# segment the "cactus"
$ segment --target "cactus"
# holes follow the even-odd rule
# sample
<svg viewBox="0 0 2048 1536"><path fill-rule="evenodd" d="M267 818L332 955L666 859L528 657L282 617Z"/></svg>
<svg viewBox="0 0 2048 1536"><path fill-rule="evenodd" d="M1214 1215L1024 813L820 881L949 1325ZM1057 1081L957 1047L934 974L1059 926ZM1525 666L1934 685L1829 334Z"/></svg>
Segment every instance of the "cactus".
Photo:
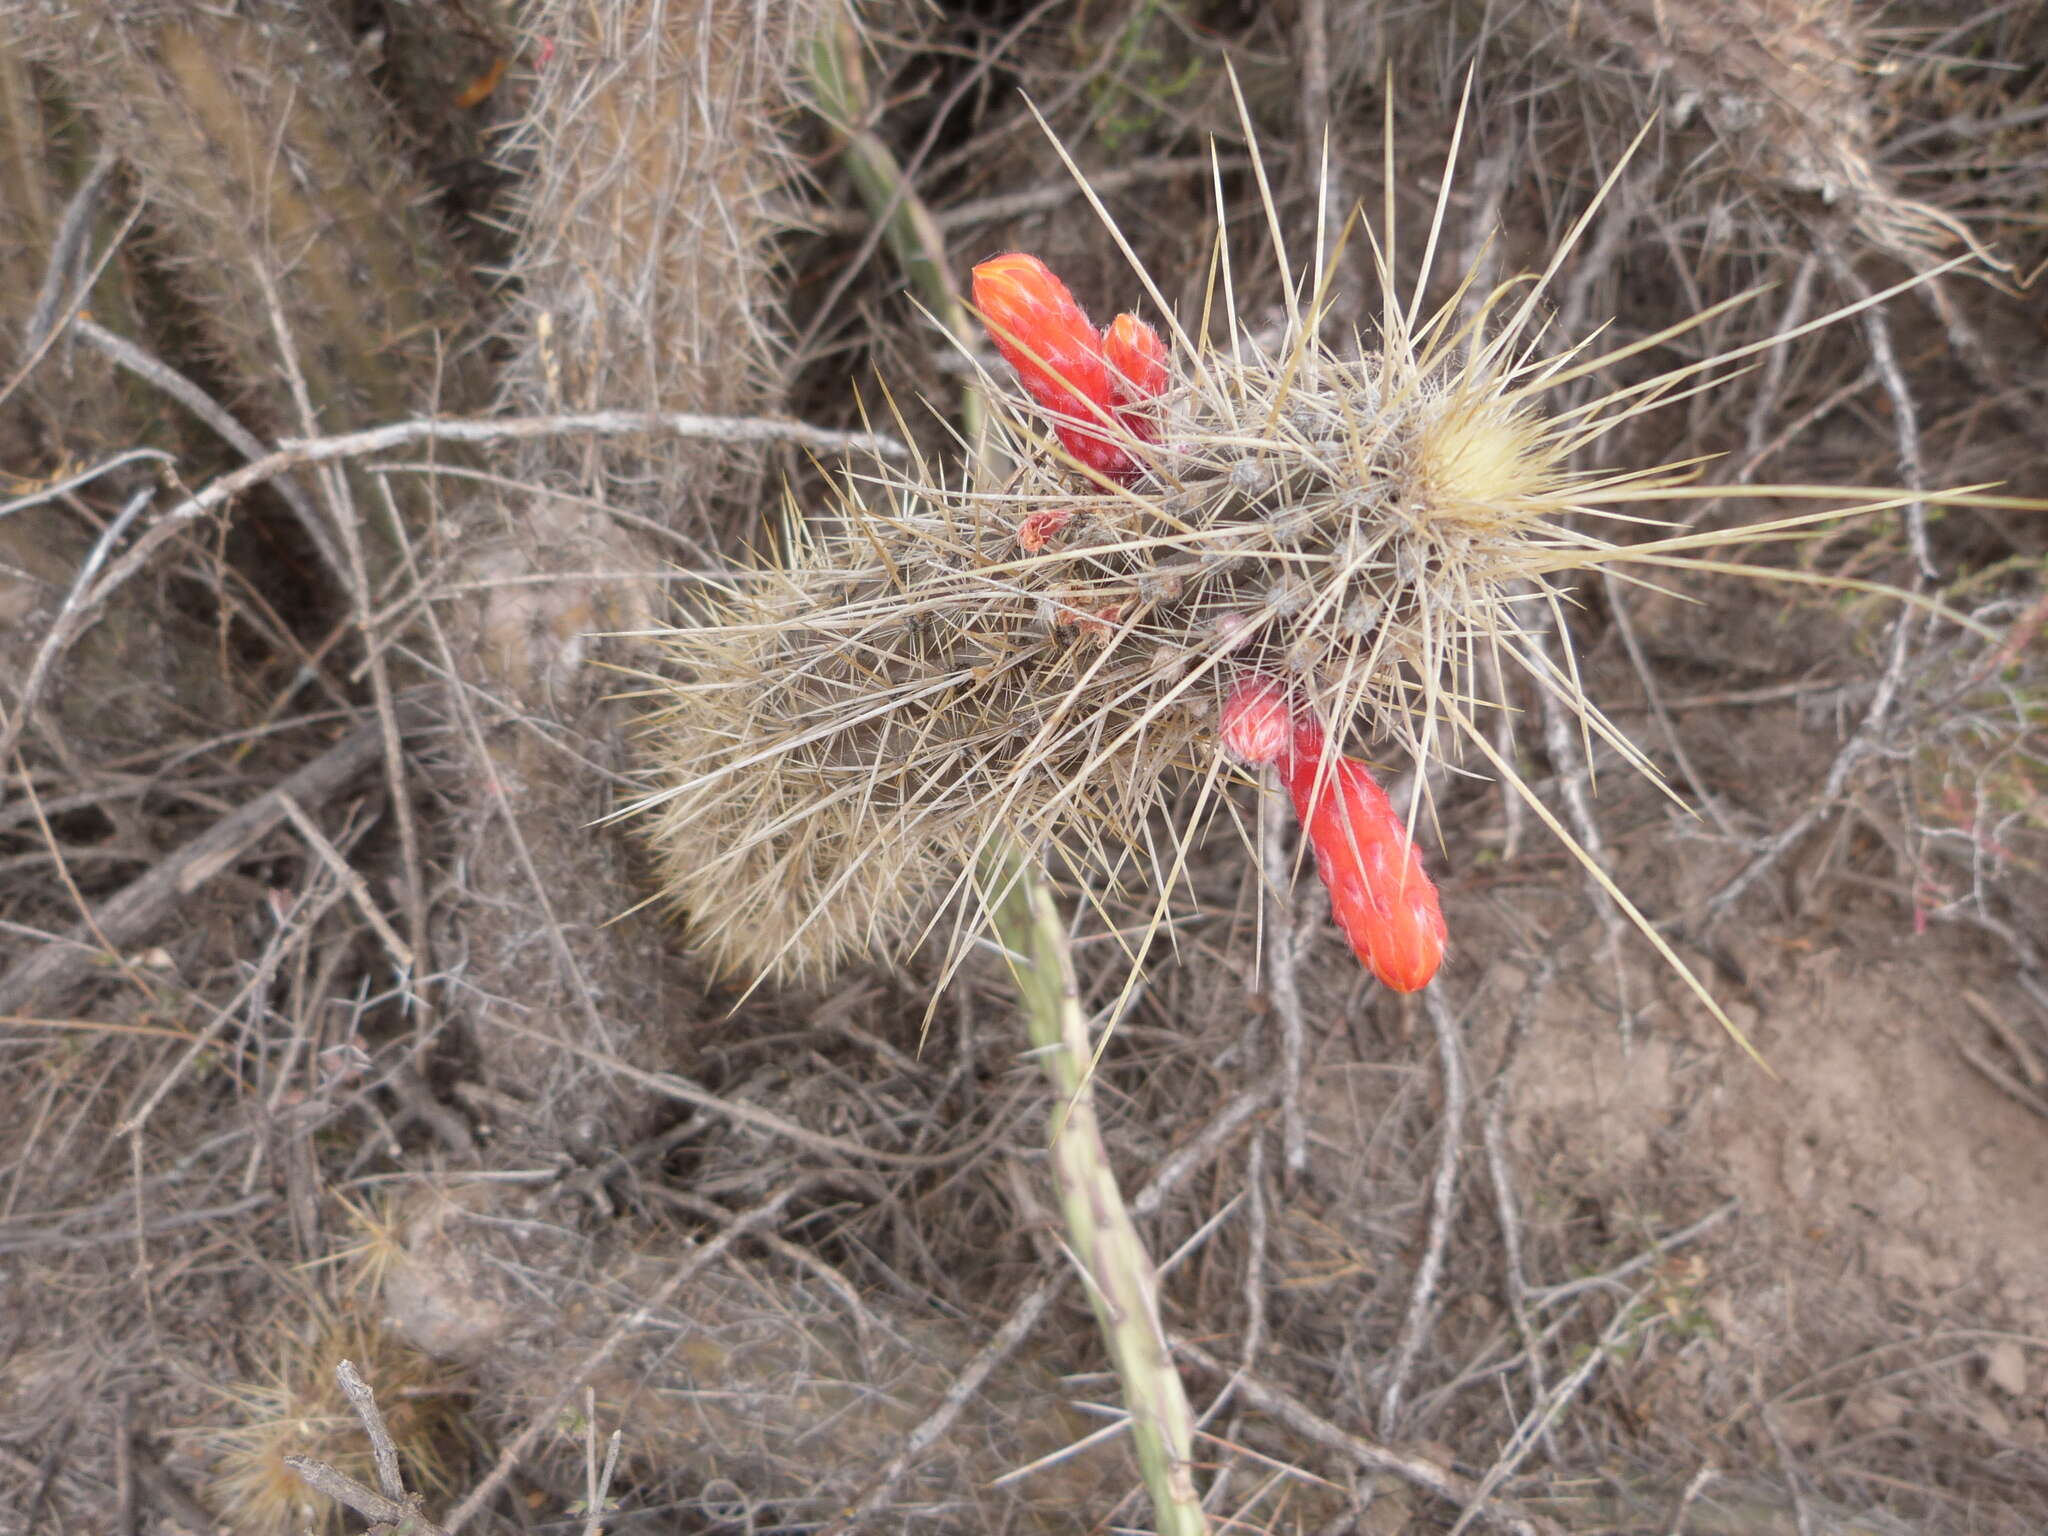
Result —
<svg viewBox="0 0 2048 1536"><path fill-rule="evenodd" d="M125 0L82 0L27 34L26 45L129 167L146 198L152 255L170 277L229 404L262 433L295 436L306 426L287 379L285 347L301 376L314 430L326 432L475 402L481 373L468 345L480 330L481 298L403 153L394 120L332 16L316 8L262 0L229 14L212 7L156 7ZM357 509L371 529L369 575L381 578L400 562L398 533L383 522L382 501L365 486Z"/></svg>
<svg viewBox="0 0 2048 1536"><path fill-rule="evenodd" d="M1349 357L1319 332L1324 291L1290 301L1288 329L1274 346L1219 306L1222 341L1175 327L1161 393L1134 411L1119 407L1093 327L1038 263L1014 254L983 265L982 307L1029 397L1004 423L1014 471L1002 482L962 486L929 462L848 479L823 527L791 539L788 559L738 579L666 637L673 665L652 679L644 826L658 858L661 890L717 967L745 978L818 978L863 951L898 959L936 931L958 943L979 930L963 873L1006 838L1031 855L1047 850L1111 888L1143 882L1164 912L1160 876L1199 827L1160 819L1186 787L1215 772L1218 708L1247 674L1279 678L1335 743L1378 743L1425 766L1466 751L1487 760L1583 858L1482 729L1484 663L1500 661L1561 698L1586 729L1646 773L1650 764L1524 629L1522 615L1562 604L1568 572L1713 561L1705 550L1796 536L1815 522L1897 505L1904 494L1839 487L1714 487L1714 496L1821 500L1827 508L1729 530L1618 542L1643 508L1697 497L1683 465L1579 472L1571 458L1622 421L1788 336L1753 343L1544 413L1545 396L1706 324L1725 304L1599 355L1543 352L1541 297L1571 242L1541 277L1424 314L1380 260L1384 304L1376 347ZM1720 1011L1661 938L1610 885L1611 894L1711 1010ZM1311 822L1326 813L1296 794Z"/></svg>
<svg viewBox="0 0 2048 1536"><path fill-rule="evenodd" d="M523 410L625 408L743 415L780 394L783 359L777 312L777 240L788 224L770 198L798 173L777 122L797 44L811 29L812 4L779 7L764 26L757 7L726 0L679 6L644 0L592 8L575 0L541 0L523 18L535 75L527 111L508 137L503 159L524 178L512 212L515 347L505 390ZM703 506L713 482L737 472L746 461L729 449L678 450L666 441L656 450L625 444L565 465L589 486L625 487L660 516Z"/></svg>

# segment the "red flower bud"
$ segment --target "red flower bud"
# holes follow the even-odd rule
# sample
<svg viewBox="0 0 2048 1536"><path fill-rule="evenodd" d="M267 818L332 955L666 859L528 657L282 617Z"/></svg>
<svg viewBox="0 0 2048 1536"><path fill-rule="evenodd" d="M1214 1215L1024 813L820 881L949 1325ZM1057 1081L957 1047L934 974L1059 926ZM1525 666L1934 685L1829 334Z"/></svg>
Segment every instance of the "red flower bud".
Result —
<svg viewBox="0 0 2048 1536"><path fill-rule="evenodd" d="M1246 763L1264 765L1276 762L1291 745L1292 728L1291 711L1284 688L1269 678L1254 676L1237 683L1226 700L1219 716L1219 735L1225 750Z"/></svg>
<svg viewBox="0 0 2048 1536"><path fill-rule="evenodd" d="M987 322L994 344L1016 372L1024 389L1054 420L1054 431L1068 451L1084 464L1112 478L1128 478L1137 465L1105 427L1114 417L1116 385L1102 351L1102 339L1063 282L1035 256L1013 252L981 263L973 269L973 299Z"/></svg>
<svg viewBox="0 0 2048 1536"><path fill-rule="evenodd" d="M1155 329L1134 314L1118 314L1104 334L1104 356L1112 371L1112 386L1118 405L1129 409L1157 398L1169 385L1166 345ZM1157 441L1159 425L1155 417L1147 413L1125 409L1118 412L1119 420L1143 442Z"/></svg>

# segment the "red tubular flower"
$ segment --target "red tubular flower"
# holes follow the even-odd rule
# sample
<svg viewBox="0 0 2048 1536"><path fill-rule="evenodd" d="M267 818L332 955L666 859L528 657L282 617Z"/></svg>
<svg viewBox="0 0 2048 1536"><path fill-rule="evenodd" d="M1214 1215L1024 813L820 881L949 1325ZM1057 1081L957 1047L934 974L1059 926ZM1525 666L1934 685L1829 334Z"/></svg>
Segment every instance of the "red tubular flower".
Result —
<svg viewBox="0 0 2048 1536"><path fill-rule="evenodd" d="M1167 347L1155 329L1134 314L1125 313L1117 315L1104 334L1103 354L1112 372L1112 387L1119 407L1118 419L1142 441L1157 441L1159 425L1155 417L1129 408L1149 402L1164 392L1168 385Z"/></svg>
<svg viewBox="0 0 2048 1536"><path fill-rule="evenodd" d="M1333 915L1360 961L1385 985L1407 993L1426 987L1440 966L1448 938L1437 895L1403 821L1362 762L1327 753L1326 732L1312 713L1293 709L1280 683L1256 676L1238 684L1224 704L1218 730L1226 750L1251 763L1277 763L1314 854L1318 872L1330 894Z"/></svg>
<svg viewBox="0 0 2048 1536"><path fill-rule="evenodd" d="M1330 893L1333 915L1360 960L1386 985L1404 993L1426 987L1440 966L1448 937L1436 893L1403 821L1364 765L1353 759L1338 756L1323 773L1319 758L1301 753L1298 729L1296 750L1282 760L1282 770L1298 815L1307 831L1321 877Z"/></svg>
<svg viewBox="0 0 2048 1536"><path fill-rule="evenodd" d="M973 268L973 299L988 323L993 341L1032 398L1054 418L1054 429L1061 442L1080 462L1111 478L1124 479L1136 472L1136 462L1099 424L1115 417L1117 383L1104 356L1102 339L1063 282L1037 257L1012 252L986 261Z"/></svg>

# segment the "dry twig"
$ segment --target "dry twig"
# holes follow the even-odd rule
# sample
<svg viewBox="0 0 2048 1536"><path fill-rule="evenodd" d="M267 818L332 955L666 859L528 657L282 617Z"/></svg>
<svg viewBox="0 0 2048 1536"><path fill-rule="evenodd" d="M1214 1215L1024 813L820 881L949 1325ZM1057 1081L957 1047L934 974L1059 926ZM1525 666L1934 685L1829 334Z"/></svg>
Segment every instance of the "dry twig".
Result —
<svg viewBox="0 0 2048 1536"><path fill-rule="evenodd" d="M1893 622L1885 664L1863 718L1831 762L1820 789L1809 798L1804 808L1772 836L1707 902L1704 928L1707 932L1730 911L1734 903L1833 811L1853 774L1882 746L1904 689L1917 637L1931 628L1934 616L1908 605ZM1916 492L1926 489L1916 403L1900 369L1888 318L1837 248L1829 247L1826 253L1838 279L1866 302L1856 316L1891 404L1902 484ZM1937 576L1928 544L1926 503L1914 499L1902 507L1902 519L1917 571L1911 594L1919 597Z"/></svg>
<svg viewBox="0 0 2048 1536"><path fill-rule="evenodd" d="M478 1483L447 1518L445 1536L455 1536L493 1499L541 1435L553 1428L557 1415L634 1332L646 1326L674 1297L681 1288L752 1230L774 1221L791 1201L812 1181L799 1179L786 1183L748 1210L727 1216L724 1230L684 1255L669 1274L642 1303L620 1320L566 1375L560 1391L530 1417L524 1427L503 1448L488 1474Z"/></svg>
<svg viewBox="0 0 2048 1536"><path fill-rule="evenodd" d="M1431 1459L1375 1442L1330 1422L1279 1387L1215 1358L1192 1339L1176 1336L1171 1341L1175 1354L1206 1373L1234 1381L1240 1396L1255 1409L1268 1414L1293 1433L1350 1460L1369 1472L1388 1472L1471 1513L1482 1524L1515 1536L1560 1536L1553 1522L1495 1501L1482 1500L1478 1489L1466 1478Z"/></svg>
<svg viewBox="0 0 2048 1536"><path fill-rule="evenodd" d="M1646 1287L1625 1298L1595 1346L1587 1351L1577 1367L1525 1416L1474 1492L1474 1498L1453 1528L1450 1536L1458 1536L1478 1519L1485 1501L1513 1475L1524 1459L1605 1362L1616 1345L1634 1329L1655 1327L1662 1318L1654 1315L1645 1320L1638 1311L1650 1288Z"/></svg>
<svg viewBox="0 0 2048 1536"><path fill-rule="evenodd" d="M1430 1328L1456 1206L1456 1195L1467 1094L1457 1022L1443 998L1441 986L1426 989L1422 999L1435 1036L1444 1095L1444 1109L1439 1152L1430 1195L1430 1213L1424 1253L1412 1283L1409 1302L1391 1359L1378 1414L1382 1436L1392 1438L1399 1424L1402 1394Z"/></svg>
<svg viewBox="0 0 2048 1536"><path fill-rule="evenodd" d="M70 320L69 332L127 371L165 393L183 405L248 461L258 462L271 450L193 380L138 344L103 327L82 311ZM345 579L348 570L334 544L330 528L302 487L290 476L280 476L274 487L290 508L334 576Z"/></svg>
<svg viewBox="0 0 2048 1536"><path fill-rule="evenodd" d="M1260 806L1261 892L1264 915L1263 934L1266 962L1266 991L1279 1025L1281 1049L1283 1163L1290 1180L1305 1172L1308 1162L1306 1131L1300 1098L1306 1039L1298 972L1302 938L1297 921L1295 882L1300 860L1289 831L1293 823L1286 792L1278 782L1278 769L1268 768Z"/></svg>
<svg viewBox="0 0 2048 1536"><path fill-rule="evenodd" d="M370 1488L324 1463L294 1454L282 1457L283 1464L315 1491L337 1501L373 1522L372 1536L383 1530L389 1536L450 1536L448 1531L423 1516L418 1495L408 1495L404 1489L397 1451L369 1386L363 1381L352 1361L342 1360L336 1370L336 1378L369 1437L380 1488Z"/></svg>
<svg viewBox="0 0 2048 1536"><path fill-rule="evenodd" d="M956 1378L933 1411L914 1428L899 1451L853 1508L827 1528L822 1536L845 1536L864 1519L883 1511L897 1487L930 1448L938 1444L992 1373L1022 1344L1075 1275L1071 1267L1045 1272L1015 1305L1008 1318ZM1277 1080L1268 1073L1234 1097L1160 1166L1130 1202L1131 1215L1141 1221L1158 1214L1167 1196L1215 1154L1274 1099L1279 1090Z"/></svg>
<svg viewBox="0 0 2048 1536"><path fill-rule="evenodd" d="M772 418L724 418L672 412L600 411L559 415L406 421L333 437L286 440L275 453L215 479L165 512L85 594L85 606L95 606L140 571L163 543L248 490L295 469L363 457L403 445L424 442L484 444L567 436L660 436L754 443L786 442L816 451L900 456L902 449L893 439L870 433L845 433Z"/></svg>
<svg viewBox="0 0 2048 1536"><path fill-rule="evenodd" d="M87 976L103 953L89 937L96 930L108 943L123 947L137 942L199 888L234 862L247 848L287 819L287 802L316 806L344 788L375 760L382 746L381 727L374 723L360 726L317 758L172 853L90 914L90 924L63 940L46 943L15 963L0 979L0 1013L22 1012L34 998L53 994ZM408 731L420 728L424 718L408 709L403 718Z"/></svg>
<svg viewBox="0 0 2048 1536"><path fill-rule="evenodd" d="M1524 984L1520 1001L1511 1018L1498 1067L1484 1097L1481 1128L1501 1238L1504 1287L1511 1316L1524 1351L1530 1380L1538 1396L1547 1395L1546 1367L1528 1305L1529 1285L1523 1254L1523 1236L1519 1202L1510 1166L1504 1122L1513 1069L1536 1011L1549 988L1557 967L1554 953L1545 953L1535 974Z"/></svg>
<svg viewBox="0 0 2048 1536"><path fill-rule="evenodd" d="M93 581L116 547L156 493L150 486L131 495L120 513L104 529L82 563L65 598L35 654L19 692L12 721L0 720L0 765L11 758L33 716L42 691L56 663L84 629L100 598L92 591Z"/></svg>

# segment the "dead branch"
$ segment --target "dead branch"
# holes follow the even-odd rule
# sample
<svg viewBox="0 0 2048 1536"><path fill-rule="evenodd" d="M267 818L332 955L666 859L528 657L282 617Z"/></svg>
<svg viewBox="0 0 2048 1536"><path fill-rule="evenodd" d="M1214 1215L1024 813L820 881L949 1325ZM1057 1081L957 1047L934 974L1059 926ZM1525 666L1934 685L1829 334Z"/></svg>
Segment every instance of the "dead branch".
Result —
<svg viewBox="0 0 2048 1536"><path fill-rule="evenodd" d="M1734 902L1834 810L1852 775L1882 744L1905 686L1909 665L1916 652L1915 637L1932 625L1933 616L1910 604L1903 607L1893 625L1884 668L1863 719L1830 764L1821 787L1794 818L1769 839L1747 864L1708 899L1703 931L1707 933L1729 912ZM1870 304L1857 316L1891 405L1902 485L1919 492L1926 487L1917 405L1900 369L1888 319L1883 309ZM1907 590L1917 598L1937 577L1930 550L1925 503L1914 501L1901 510L1916 577ZM1837 278L1866 301L1871 295L1837 247L1825 251Z"/></svg>
<svg viewBox="0 0 2048 1536"><path fill-rule="evenodd" d="M369 1437L380 1489L372 1489L326 1464L304 1457L286 1455L282 1462L308 1486L372 1521L372 1536L448 1536L447 1531L421 1514L419 1497L405 1492L397 1451L373 1394L352 1361L343 1359L336 1368L336 1379Z"/></svg>
<svg viewBox="0 0 2048 1536"><path fill-rule="evenodd" d="M1428 1458L1389 1447L1355 1434L1320 1416L1283 1389L1215 1358L1191 1339L1175 1336L1169 1340L1176 1355L1201 1370L1236 1383L1237 1393L1254 1408L1269 1415L1292 1432L1371 1471L1390 1473L1472 1513L1479 1522L1513 1536L1561 1536L1555 1523L1501 1503L1482 1503L1476 1487L1468 1479Z"/></svg>
<svg viewBox="0 0 2048 1536"><path fill-rule="evenodd" d="M822 1536L845 1536L861 1519L882 1509L920 1457L941 1440L988 1376L1024 1342L1076 1273L1070 1265L1047 1269L1013 1308L1009 1317L951 1385L939 1404L906 1438L904 1445L854 1507L826 1529ZM1279 1092L1278 1082L1268 1074L1236 1096L1160 1167L1129 1203L1132 1217L1143 1220L1157 1213L1171 1189L1202 1165Z"/></svg>
<svg viewBox="0 0 2048 1536"><path fill-rule="evenodd" d="M103 327L82 312L70 322L70 332L118 366L155 387L189 410L241 455L252 463L264 458L268 450L261 440L193 380L138 344ZM289 477L279 477L275 487L336 576L346 576L346 570L334 546L331 531L302 487Z"/></svg>
<svg viewBox="0 0 2048 1536"><path fill-rule="evenodd" d="M1290 1181L1302 1175L1308 1164L1305 1124L1300 1101L1306 1034L1298 977L1298 964L1302 941L1293 887L1300 857L1289 833L1292 823L1287 795L1275 769L1268 769L1262 790L1260 833L1267 993L1280 1027L1283 1084L1282 1111L1284 1168Z"/></svg>
<svg viewBox="0 0 2048 1536"><path fill-rule="evenodd" d="M317 805L339 792L375 761L383 745L381 726L373 722L361 726L268 792L226 816L105 902L72 935L40 946L0 976L0 1013L25 1012L36 997L76 983L92 971L102 952L89 936L96 931L110 944L122 947L136 943L193 893L233 863L249 847L288 818L287 804ZM406 710L407 729L418 730L424 722L416 710Z"/></svg>
<svg viewBox="0 0 2048 1536"><path fill-rule="evenodd" d="M1405 1385L1430 1330L1450 1232L1456 1213L1456 1192L1467 1097L1457 1022L1437 987L1425 990L1423 1001L1435 1035L1444 1094L1442 1139L1430 1195L1430 1213L1424 1253L1412 1283L1409 1303L1392 1355L1380 1406L1379 1423L1383 1434L1392 1435L1398 1422Z"/></svg>
<svg viewBox="0 0 2048 1536"><path fill-rule="evenodd" d="M751 443L786 442L819 452L863 452L895 457L906 451L893 439L877 434L840 432L776 418L724 418L672 412L604 411L563 415L406 421L335 437L286 440L276 452L214 480L164 513L106 573L86 597L95 606L140 571L163 543L244 492L297 468L361 457L408 444L431 442L487 444L572 435L615 436L640 434Z"/></svg>

